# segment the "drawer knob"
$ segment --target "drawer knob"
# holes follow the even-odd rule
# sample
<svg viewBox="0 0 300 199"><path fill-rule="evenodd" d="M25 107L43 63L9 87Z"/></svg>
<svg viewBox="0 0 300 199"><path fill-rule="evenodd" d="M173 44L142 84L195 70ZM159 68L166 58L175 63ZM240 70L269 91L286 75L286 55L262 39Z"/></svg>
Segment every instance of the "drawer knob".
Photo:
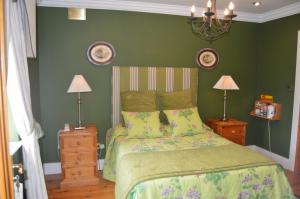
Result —
<svg viewBox="0 0 300 199"><path fill-rule="evenodd" d="M79 146L80 145L80 141L77 141L77 145Z"/></svg>
<svg viewBox="0 0 300 199"><path fill-rule="evenodd" d="M234 130L232 130L233 135L235 133L237 132Z"/></svg>

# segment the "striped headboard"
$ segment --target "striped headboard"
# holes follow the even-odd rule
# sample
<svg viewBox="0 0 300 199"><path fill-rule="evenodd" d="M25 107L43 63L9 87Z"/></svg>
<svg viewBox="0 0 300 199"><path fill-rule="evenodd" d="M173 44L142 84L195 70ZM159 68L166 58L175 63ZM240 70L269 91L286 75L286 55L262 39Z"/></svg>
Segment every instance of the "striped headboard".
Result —
<svg viewBox="0 0 300 199"><path fill-rule="evenodd" d="M198 80L198 69L196 68L160 67L127 67L113 66L112 77L112 125L113 127L121 121L121 115L120 92L132 90L133 91L141 91L152 90L172 92L173 91L178 91L187 89L191 89L194 96L194 104L198 103L197 102Z"/></svg>

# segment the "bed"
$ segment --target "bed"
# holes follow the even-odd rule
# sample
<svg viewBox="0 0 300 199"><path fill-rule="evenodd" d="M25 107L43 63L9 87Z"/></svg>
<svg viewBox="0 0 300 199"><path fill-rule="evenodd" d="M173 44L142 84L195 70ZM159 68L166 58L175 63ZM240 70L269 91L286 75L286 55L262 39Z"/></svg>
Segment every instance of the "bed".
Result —
<svg viewBox="0 0 300 199"><path fill-rule="evenodd" d="M161 124L160 129L163 135L155 138L130 138L120 116L120 98L119 94L122 90L140 90L142 85L147 89L157 90L160 88L169 92L179 89L190 89L197 94L197 69L181 68L130 67L113 67L113 116L112 120L114 127L107 132L107 150L104 164L103 177L116 183L115 190L116 199L148 199L152 198L159 199L181 199L186 198L191 199L210 198L219 199L270 198L274 199L289 198L294 198L289 184L281 166L260 154L233 143L219 136L202 123L200 133L183 136L172 136L170 125ZM173 86L178 82L176 78L180 78L182 85ZM141 82L146 79L147 84ZM193 100L197 100L195 94ZM129 82L127 87L125 81Z"/></svg>

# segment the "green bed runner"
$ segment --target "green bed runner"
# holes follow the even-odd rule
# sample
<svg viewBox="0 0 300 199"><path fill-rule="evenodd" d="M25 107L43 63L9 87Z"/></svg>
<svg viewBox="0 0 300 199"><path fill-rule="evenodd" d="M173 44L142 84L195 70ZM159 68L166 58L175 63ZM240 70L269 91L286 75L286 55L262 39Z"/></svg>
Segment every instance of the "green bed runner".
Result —
<svg viewBox="0 0 300 199"><path fill-rule="evenodd" d="M227 170L240 169L259 166L271 165L276 164L274 161L264 156L245 147L234 144L229 144L231 145L220 146L212 148L206 148L174 151L152 152L129 154L121 158L117 164L116 189L116 199L125 199L132 188L137 184L144 181L173 176L195 175L199 175L203 173L218 172Z"/></svg>

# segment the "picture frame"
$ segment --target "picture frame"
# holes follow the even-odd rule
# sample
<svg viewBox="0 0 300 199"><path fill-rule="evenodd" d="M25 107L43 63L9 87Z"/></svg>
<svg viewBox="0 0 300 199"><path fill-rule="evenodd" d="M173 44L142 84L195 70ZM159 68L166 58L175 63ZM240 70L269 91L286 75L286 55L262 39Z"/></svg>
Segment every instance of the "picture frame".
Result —
<svg viewBox="0 0 300 199"><path fill-rule="evenodd" d="M110 43L103 41L97 41L90 45L87 50L87 55L88 59L92 64L97 65L107 65L113 62L116 53L114 48Z"/></svg>
<svg viewBox="0 0 300 199"><path fill-rule="evenodd" d="M219 62L219 56L217 52L214 49L210 48L206 48L199 50L196 55L196 62L200 68L207 70L211 70L214 69Z"/></svg>

